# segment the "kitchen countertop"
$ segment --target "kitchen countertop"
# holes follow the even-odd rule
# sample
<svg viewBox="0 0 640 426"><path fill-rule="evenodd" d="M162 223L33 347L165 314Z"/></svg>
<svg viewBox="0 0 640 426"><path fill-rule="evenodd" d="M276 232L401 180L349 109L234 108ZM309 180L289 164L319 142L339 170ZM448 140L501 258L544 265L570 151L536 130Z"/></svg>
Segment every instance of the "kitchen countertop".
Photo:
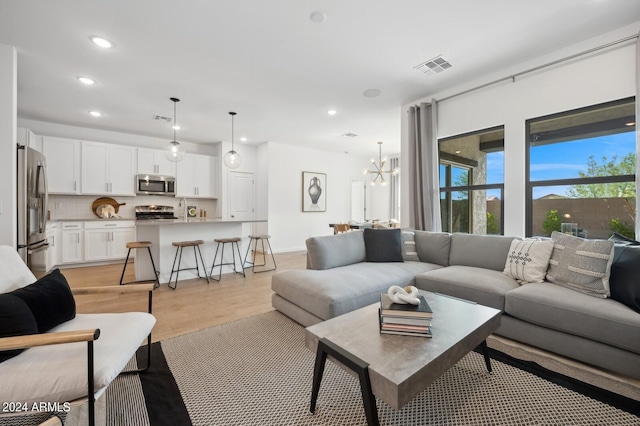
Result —
<svg viewBox="0 0 640 426"><path fill-rule="evenodd" d="M49 223L58 222L106 222L129 221L135 221L137 225L172 225L190 223L252 223L267 222L266 219L243 220L215 218L189 218L186 220L183 218L178 219L144 220L138 220L134 218L107 218L109 219L93 218L86 219L79 218L81 219L52 219L48 221Z"/></svg>
<svg viewBox="0 0 640 426"><path fill-rule="evenodd" d="M168 219L156 220L136 220L136 226L168 225L176 225L189 223L190 224L222 223L250 223L267 222L267 219L240 220L234 219L210 218L189 218L186 220L183 218L179 219L171 220Z"/></svg>
<svg viewBox="0 0 640 426"><path fill-rule="evenodd" d="M83 222L104 221L102 222L111 221L124 221L137 220L134 218L100 218L94 217L96 218L89 218L67 219L51 219L47 221L50 222Z"/></svg>

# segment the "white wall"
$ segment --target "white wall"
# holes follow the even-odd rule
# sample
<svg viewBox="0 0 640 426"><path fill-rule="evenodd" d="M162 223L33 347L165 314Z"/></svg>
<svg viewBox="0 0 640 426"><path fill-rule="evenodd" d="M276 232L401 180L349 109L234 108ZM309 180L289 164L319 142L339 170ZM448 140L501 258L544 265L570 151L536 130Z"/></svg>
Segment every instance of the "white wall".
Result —
<svg viewBox="0 0 640 426"><path fill-rule="evenodd" d="M305 241L309 236L327 235L332 233L329 223L346 221L350 220L351 200L351 176L361 177L364 169L371 160L349 154L341 154L269 142L268 147L268 212L269 218L268 229L274 251L280 252L306 249ZM327 208L326 212L302 212L302 171L327 173Z"/></svg>
<svg viewBox="0 0 640 426"><path fill-rule="evenodd" d="M525 152L525 120L545 115L628 97L635 95L635 44L629 43L602 51L516 78L515 82L504 82L439 103L438 118L438 138L461 134L500 125L505 126L505 150L504 235L525 235L525 176L524 172ZM640 28L640 23L579 44L547 56L503 71L486 79L484 83L598 46L636 34ZM407 109L412 105L443 97L483 83L483 81L474 81L466 87L460 87L444 93L437 93L403 106L402 111L402 170L408 170ZM402 194L402 222L408 223L409 200L405 190ZM402 186L407 189L407 177L402 176Z"/></svg>
<svg viewBox="0 0 640 426"><path fill-rule="evenodd" d="M0 244L17 247L17 200L16 196L17 180L16 161L17 161L16 138L17 84L17 55L15 47L0 44L0 152L3 152L0 156L0 197Z"/></svg>

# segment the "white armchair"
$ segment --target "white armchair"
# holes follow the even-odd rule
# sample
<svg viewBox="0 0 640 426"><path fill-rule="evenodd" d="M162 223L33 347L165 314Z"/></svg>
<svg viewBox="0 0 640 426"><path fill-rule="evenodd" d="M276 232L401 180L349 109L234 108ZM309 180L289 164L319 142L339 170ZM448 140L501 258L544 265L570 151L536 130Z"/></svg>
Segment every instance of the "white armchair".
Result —
<svg viewBox="0 0 640 426"><path fill-rule="evenodd" d="M150 363L151 331L155 323L155 317L151 314L153 283L131 286L96 287L72 289L73 295L103 293L148 292L148 312L109 313L99 314L76 314L74 318L58 325L45 333L11 337L0 337L0 351L27 349L15 356L0 363L0 408L6 407L1 416L10 417L19 414L28 414L34 403L50 403L61 407L70 406L72 411L87 401L88 407L87 423L91 425L96 423L95 402L103 394L110 383L120 374L146 337L148 348L148 359ZM36 279L13 248L8 246L0 246L0 294L8 293L33 283ZM9 413L7 409L18 405L28 408L26 413ZM139 371L146 370L148 365Z"/></svg>

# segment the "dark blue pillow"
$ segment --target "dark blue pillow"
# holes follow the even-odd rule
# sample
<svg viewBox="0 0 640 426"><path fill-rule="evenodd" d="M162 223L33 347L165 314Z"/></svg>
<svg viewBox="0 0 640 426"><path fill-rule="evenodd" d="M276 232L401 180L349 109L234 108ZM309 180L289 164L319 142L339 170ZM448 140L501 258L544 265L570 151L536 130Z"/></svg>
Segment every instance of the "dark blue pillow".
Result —
<svg viewBox="0 0 640 426"><path fill-rule="evenodd" d="M22 299L10 293L0 294L0 337L11 337L25 335L38 334L38 328L36 320L28 306ZM7 351L0 351L0 363L21 353L25 349L18 349Z"/></svg>
<svg viewBox="0 0 640 426"><path fill-rule="evenodd" d="M403 262L401 235L401 231L399 228L391 229L376 229L366 228L364 231L364 237L366 253L366 262Z"/></svg>
<svg viewBox="0 0 640 426"><path fill-rule="evenodd" d="M76 313L76 307L72 292L64 276L56 269L49 274L43 277L34 283L22 288L15 290L10 293L22 299L27 305L33 314L37 323L39 333L43 333L48 331L58 325L74 318Z"/></svg>

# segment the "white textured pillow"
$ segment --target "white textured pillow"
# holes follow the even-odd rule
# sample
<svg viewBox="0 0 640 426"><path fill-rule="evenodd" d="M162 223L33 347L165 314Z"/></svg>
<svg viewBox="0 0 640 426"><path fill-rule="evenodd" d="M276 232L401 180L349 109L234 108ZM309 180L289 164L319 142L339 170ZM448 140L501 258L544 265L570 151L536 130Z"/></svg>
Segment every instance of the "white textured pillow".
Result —
<svg viewBox="0 0 640 426"><path fill-rule="evenodd" d="M404 261L421 261L417 253L415 239L415 232L408 230L402 230L401 238L402 240L402 255Z"/></svg>
<svg viewBox="0 0 640 426"><path fill-rule="evenodd" d="M521 284L543 282L545 277L550 258L554 247L553 241L544 241L528 239L520 240L512 240L505 265L504 273L509 276L515 279Z"/></svg>

